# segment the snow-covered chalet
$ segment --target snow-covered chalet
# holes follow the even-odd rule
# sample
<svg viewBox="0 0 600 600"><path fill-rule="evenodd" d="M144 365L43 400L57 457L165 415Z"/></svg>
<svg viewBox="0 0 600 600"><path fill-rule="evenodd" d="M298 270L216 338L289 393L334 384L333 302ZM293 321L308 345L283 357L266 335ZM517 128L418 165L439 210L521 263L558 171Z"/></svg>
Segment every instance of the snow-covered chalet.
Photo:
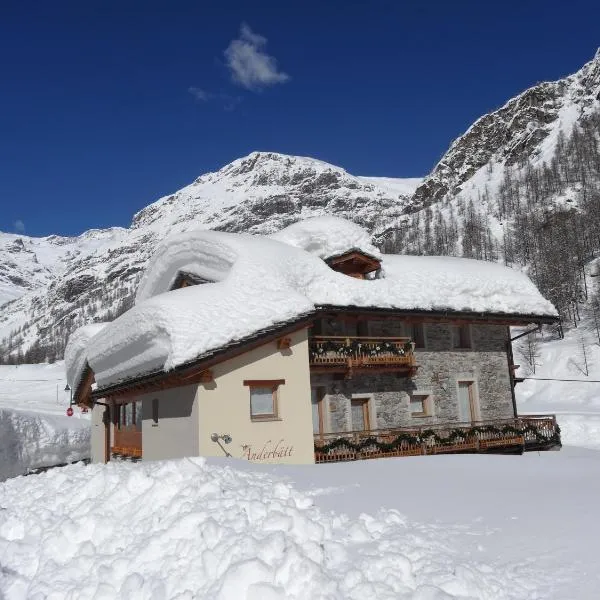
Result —
<svg viewBox="0 0 600 600"><path fill-rule="evenodd" d="M71 336L66 352L67 377L74 392L74 403L92 409L92 460L100 462L116 457L160 459L188 456L229 456L263 462L305 463L456 452L513 452L560 447L560 433L553 416L518 416L515 401L510 327L555 323L558 313L523 273L497 264L461 258L382 255L362 228L341 218L325 217L298 222L268 237L197 230L172 235L158 247L141 280L134 307L112 322L82 327Z"/></svg>

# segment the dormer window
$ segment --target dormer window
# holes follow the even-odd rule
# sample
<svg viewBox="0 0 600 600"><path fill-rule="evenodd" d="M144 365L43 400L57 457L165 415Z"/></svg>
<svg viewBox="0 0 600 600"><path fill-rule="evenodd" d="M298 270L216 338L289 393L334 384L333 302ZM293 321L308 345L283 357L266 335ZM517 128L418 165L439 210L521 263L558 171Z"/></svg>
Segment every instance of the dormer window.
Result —
<svg viewBox="0 0 600 600"><path fill-rule="evenodd" d="M373 273L381 268L381 264L379 260L359 250L349 250L351 251L326 259L327 264L335 271L343 273L349 276L361 279L365 279L367 274Z"/></svg>
<svg viewBox="0 0 600 600"><path fill-rule="evenodd" d="M208 283L213 283L212 281L202 278L192 273L180 271L170 289L173 290L196 285Z"/></svg>

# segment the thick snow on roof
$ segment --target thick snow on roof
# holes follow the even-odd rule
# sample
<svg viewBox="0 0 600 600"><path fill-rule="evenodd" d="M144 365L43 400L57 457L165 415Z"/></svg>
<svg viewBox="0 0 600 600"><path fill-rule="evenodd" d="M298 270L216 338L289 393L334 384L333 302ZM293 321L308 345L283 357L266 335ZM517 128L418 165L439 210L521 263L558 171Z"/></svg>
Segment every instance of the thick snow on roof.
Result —
<svg viewBox="0 0 600 600"><path fill-rule="evenodd" d="M316 217L297 222L270 236L271 238L302 249L323 259L340 255L350 250L357 249L377 258L381 258L381 253L372 243L370 234L358 225L347 220L338 217L329 216L325 217Z"/></svg>
<svg viewBox="0 0 600 600"><path fill-rule="evenodd" d="M160 245L141 282L135 306L98 333L88 345L85 357L94 371L99 387L138 375L159 370L169 370L265 329L309 313L320 305L384 308L403 310L450 311L554 316L557 312L523 273L495 264L463 259L436 257L383 256L384 278L372 280L359 280L334 271L317 255L268 237L197 230L170 237ZM73 378L85 364L82 350L76 350L90 336L77 332L74 341L70 341L66 359ZM180 269L216 282L175 290L168 292Z"/></svg>
<svg viewBox="0 0 600 600"><path fill-rule="evenodd" d="M65 351L65 363L67 378L67 382L71 388L75 391L80 381L88 361L88 351L89 341L101 331L108 323L95 323L78 328L69 338Z"/></svg>

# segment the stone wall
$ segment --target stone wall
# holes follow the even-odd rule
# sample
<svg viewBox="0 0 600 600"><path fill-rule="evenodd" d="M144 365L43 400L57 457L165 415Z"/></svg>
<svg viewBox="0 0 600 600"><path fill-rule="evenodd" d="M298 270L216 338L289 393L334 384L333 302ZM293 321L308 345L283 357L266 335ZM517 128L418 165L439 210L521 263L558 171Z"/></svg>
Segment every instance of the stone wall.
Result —
<svg viewBox="0 0 600 600"><path fill-rule="evenodd" d="M350 403L352 398L370 398L370 428L381 428L405 426L423 426L460 421L458 403L458 380L473 381L478 405L478 418L484 420L514 417L506 350L508 330L505 326L483 324L470 326L471 348L465 349L453 348L452 323L425 323L424 327L425 347L415 351L416 362L419 366L416 376L411 378L392 373L354 373L353 378L346 380L339 374L311 374L311 386L320 388L324 396L324 415L326 432L348 431L352 429ZM410 324L389 320L369 321L368 330L369 335L403 336L413 329ZM410 397L416 395L428 395L428 416L411 416ZM334 334L341 335L346 331L342 323ZM323 335L331 334L324 323Z"/></svg>

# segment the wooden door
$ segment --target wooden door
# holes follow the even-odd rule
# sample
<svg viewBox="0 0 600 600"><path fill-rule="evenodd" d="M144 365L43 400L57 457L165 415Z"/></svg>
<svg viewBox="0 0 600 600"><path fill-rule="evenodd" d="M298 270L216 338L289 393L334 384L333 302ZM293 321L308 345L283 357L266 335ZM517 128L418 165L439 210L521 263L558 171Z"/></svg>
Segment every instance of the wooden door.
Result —
<svg viewBox="0 0 600 600"><path fill-rule="evenodd" d="M351 431L365 431L370 429L369 406L369 399L365 398L351 399Z"/></svg>

